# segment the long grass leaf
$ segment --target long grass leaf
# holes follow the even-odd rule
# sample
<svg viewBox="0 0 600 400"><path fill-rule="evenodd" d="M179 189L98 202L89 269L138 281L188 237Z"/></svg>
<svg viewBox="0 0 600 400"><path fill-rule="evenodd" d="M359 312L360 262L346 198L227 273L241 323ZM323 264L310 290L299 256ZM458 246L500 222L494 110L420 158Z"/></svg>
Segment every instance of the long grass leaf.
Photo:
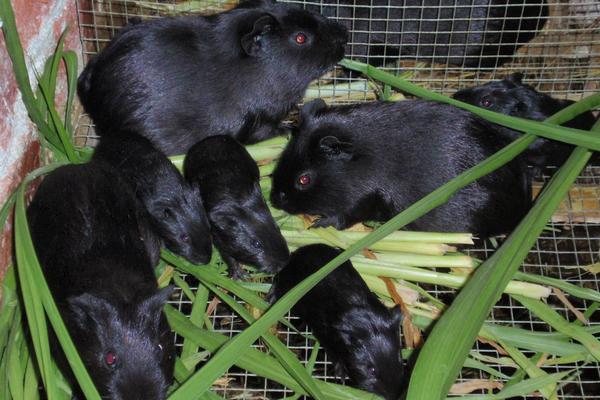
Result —
<svg viewBox="0 0 600 400"><path fill-rule="evenodd" d="M553 309L544 303L538 300L530 299L517 295L513 295L514 298L530 310L534 314L556 330L564 334L569 336L578 341L600 362L600 341L580 326L570 323L563 318Z"/></svg>
<svg viewBox="0 0 600 400"><path fill-rule="evenodd" d="M340 62L343 67L363 73L372 78L424 99L432 100L447 103L465 109L490 121L516 130L528 132L542 137L559 141L600 151L600 138L588 132L582 130L557 126L551 121L539 122L511 116L495 112L471 105L428 90L381 70L375 68L370 65L345 59ZM564 113L567 121L586 111L595 107L600 99L600 92L580 101L578 108L570 108Z"/></svg>

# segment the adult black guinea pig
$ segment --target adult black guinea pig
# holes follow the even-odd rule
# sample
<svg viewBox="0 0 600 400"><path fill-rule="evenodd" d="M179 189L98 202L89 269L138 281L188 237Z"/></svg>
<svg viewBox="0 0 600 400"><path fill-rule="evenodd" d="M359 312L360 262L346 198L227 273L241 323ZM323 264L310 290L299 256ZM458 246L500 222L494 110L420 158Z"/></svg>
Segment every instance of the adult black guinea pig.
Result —
<svg viewBox="0 0 600 400"><path fill-rule="evenodd" d="M183 256L192 262L202 264L209 262L212 251L209 223L197 188L192 188L165 155L154 147L146 138L133 133L123 133L118 135L102 137L94 152L93 159L106 161L117 169L131 186L137 197L148 212L153 226L167 248L177 254Z"/></svg>
<svg viewBox="0 0 600 400"><path fill-rule="evenodd" d="M399 55L428 62L448 63L454 65L470 67L491 67L498 66L510 59L521 46L529 41L544 27L548 14L548 7L543 0L320 0L307 5L307 9L318 12L341 23L349 30L350 36L346 54L367 61L371 64L378 65L395 60Z"/></svg>
<svg viewBox="0 0 600 400"><path fill-rule="evenodd" d="M268 0L250 0L229 11L217 15L165 18L128 25L119 32L102 52L90 61L79 78L78 93L84 107L91 116L101 135L116 133L121 127L144 134L156 147L168 155L185 153L196 142L209 135L230 134L243 143L257 142L282 133L280 123L292 107L300 101L309 83L331 68L342 58L346 41L346 29L318 14Z"/></svg>
<svg viewBox="0 0 600 400"><path fill-rule="evenodd" d="M356 223L369 220L386 221L459 174L500 150L508 141L496 133L493 125L466 111L444 104L426 101L374 102L351 106L327 107L320 98L302 108L300 125L282 155L274 171L271 199L274 206L291 213L303 213L321 216L312 226L333 226L338 229L344 229ZM510 231L524 215L530 206L528 175L522 160L518 159L457 192L447 203L438 207L409 225L410 229L426 231L470 232L490 236Z"/></svg>
<svg viewBox="0 0 600 400"><path fill-rule="evenodd" d="M27 212L33 243L47 281L69 332L88 371L102 398L120 400L125 399L156 400L165 398L167 388L172 381L174 362L173 338L162 309L173 288L158 289L153 269L158 260L159 244L151 229L146 213L138 210L135 196L129 187L109 165L95 162L87 164L63 166L50 173L41 184ZM67 376L72 376L62 353L55 347L55 353ZM75 398L84 398L79 389L75 388Z"/></svg>
<svg viewBox="0 0 600 400"><path fill-rule="evenodd" d="M402 393L404 380L401 353L400 324L402 316L399 308L388 309L372 293L349 261L346 261L308 292L292 309L292 313L297 315L306 322L335 364L337 372L341 375L349 377L351 385L379 395L388 400L397 400ZM333 248L320 243L299 248L293 253L287 266L274 277L273 285L269 294L272 302L276 301L292 288L337 256L340 252Z"/></svg>
<svg viewBox="0 0 600 400"><path fill-rule="evenodd" d="M566 107L574 103L574 101L565 99L556 99L546 94L538 92L532 87L522 82L523 75L519 73L514 73L499 81L494 81L480 86L459 90L453 95L455 99L504 114L540 121L544 120ZM537 167L543 167L547 165L559 166L564 163L574 148L573 146L559 142L542 138L538 138L528 149L524 154L528 163ZM596 121L594 115L589 111L562 125L564 126L579 129L590 130ZM501 126L500 131L513 141L524 134Z"/></svg>
<svg viewBox="0 0 600 400"><path fill-rule="evenodd" d="M212 235L215 245L229 268L230 275L236 278L242 277L243 273L239 263L254 265L262 271L276 272L285 266L289 257L289 251L286 243L270 212L259 187L259 171L255 162L241 144L229 136L221 135L209 137L192 146L186 156L184 163L184 175L190 183L199 187L212 229Z"/></svg>

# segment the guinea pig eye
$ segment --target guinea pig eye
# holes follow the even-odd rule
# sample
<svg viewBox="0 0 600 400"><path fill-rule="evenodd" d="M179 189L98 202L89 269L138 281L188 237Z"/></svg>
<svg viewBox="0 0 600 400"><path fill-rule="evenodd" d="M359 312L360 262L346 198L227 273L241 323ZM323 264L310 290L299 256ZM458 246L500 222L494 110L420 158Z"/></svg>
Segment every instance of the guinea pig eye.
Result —
<svg viewBox="0 0 600 400"><path fill-rule="evenodd" d="M306 186L310 184L311 183L311 179L309 175L307 174L303 174L298 178L298 182L300 186Z"/></svg>
<svg viewBox="0 0 600 400"><path fill-rule="evenodd" d="M305 34L301 32L296 33L294 40L298 45L302 45L306 43L307 38Z"/></svg>
<svg viewBox="0 0 600 400"><path fill-rule="evenodd" d="M117 357L114 353L109 351L105 355L105 361L106 365L111 366L109 367L114 367L117 361Z"/></svg>
<svg viewBox="0 0 600 400"><path fill-rule="evenodd" d="M256 240L252 242L252 246L257 249L260 249L261 247L261 242L257 240Z"/></svg>
<svg viewBox="0 0 600 400"><path fill-rule="evenodd" d="M163 347L162 344L158 344L157 346L158 350L162 352L163 351Z"/></svg>
<svg viewBox="0 0 600 400"><path fill-rule="evenodd" d="M492 102L489 98L485 97L483 98L482 98L480 102L482 106L487 108L491 107L493 103Z"/></svg>
<svg viewBox="0 0 600 400"><path fill-rule="evenodd" d="M168 208L165 208L163 211L163 216L168 219L172 217L173 215L172 211Z"/></svg>
<svg viewBox="0 0 600 400"><path fill-rule="evenodd" d="M374 375L376 372L376 368L374 367L370 367L369 369L368 367L368 372L370 375Z"/></svg>

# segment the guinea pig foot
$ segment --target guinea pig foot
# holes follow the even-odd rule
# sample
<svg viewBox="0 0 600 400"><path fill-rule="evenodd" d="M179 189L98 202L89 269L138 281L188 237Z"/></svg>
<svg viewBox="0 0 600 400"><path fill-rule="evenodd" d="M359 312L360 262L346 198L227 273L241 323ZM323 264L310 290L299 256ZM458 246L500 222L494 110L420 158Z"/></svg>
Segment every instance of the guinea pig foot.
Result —
<svg viewBox="0 0 600 400"><path fill-rule="evenodd" d="M338 230L342 230L346 228L346 224L343 217L318 217L313 223L310 228L315 228L319 227L324 228L331 226Z"/></svg>
<svg viewBox="0 0 600 400"><path fill-rule="evenodd" d="M228 274L231 279L236 280L245 280L249 278L249 274L245 271L237 261L231 258L227 257L223 257L224 261L228 264Z"/></svg>

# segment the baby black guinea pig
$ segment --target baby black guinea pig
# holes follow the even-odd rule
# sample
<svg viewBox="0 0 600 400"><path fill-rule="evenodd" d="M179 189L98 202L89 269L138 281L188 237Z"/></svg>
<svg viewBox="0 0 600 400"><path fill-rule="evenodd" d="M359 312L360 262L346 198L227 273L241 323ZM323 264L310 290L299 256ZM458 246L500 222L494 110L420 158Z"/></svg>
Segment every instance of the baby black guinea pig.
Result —
<svg viewBox="0 0 600 400"><path fill-rule="evenodd" d="M338 375L349 377L351 385L379 395L388 400L397 400L402 392L404 379L401 352L400 324L402 316L399 308L387 309L369 289L358 273L354 269L350 261L346 261L326 277L302 298L292 309L292 313L298 315L310 328L336 366ZM275 276L269 296L272 304L296 285L340 254L338 250L323 244L315 244L299 248L293 253L287 266Z"/></svg>
<svg viewBox="0 0 600 400"><path fill-rule="evenodd" d="M209 223L197 188L192 188L167 157L143 137L133 133L123 133L118 135L102 137L93 155L93 160L103 160L115 167L132 187L137 197L148 212L153 226L166 248L194 263L205 264L210 261L212 250Z"/></svg>
<svg viewBox="0 0 600 400"><path fill-rule="evenodd" d="M208 135L230 134L243 143L258 142L285 132L280 124L291 108L299 102L310 82L332 68L343 57L347 31L342 26L319 15L288 4L280 4L270 0L248 0L231 10L216 15L164 18L131 24L121 29L105 49L90 61L79 78L78 93L84 107L93 119L100 135L116 134L121 127L134 132L141 132L160 150L168 155L183 154L194 144Z"/></svg>
<svg viewBox="0 0 600 400"><path fill-rule="evenodd" d="M321 216L312 226L333 226L337 229L344 229L363 221L386 221L461 173L480 162L505 146L509 141L496 133L494 125L468 112L449 105L427 101L373 102L350 106L328 107L320 99L309 103L302 109L299 126L283 153L273 174L271 201L274 206L294 214L308 214ZM486 237L508 232L514 228L530 207L529 175L522 160L517 159L459 191L446 203L434 209L408 226L412 230L451 232L469 232Z"/></svg>
<svg viewBox="0 0 600 400"><path fill-rule="evenodd" d="M259 185L259 171L255 162L241 144L229 136L220 135L209 137L192 146L186 156L184 163L184 175L191 184L199 187L212 229L212 235L215 245L229 268L229 272L232 277L241 278L244 274L239 263L255 265L259 270L274 273L284 267L289 258L289 251L286 243L267 206Z"/></svg>
<svg viewBox="0 0 600 400"><path fill-rule="evenodd" d="M522 83L523 74L519 73L514 73L499 81L494 81L480 86L459 90L452 97L458 100L504 114L540 121L544 120L566 107L574 103L574 101L565 99L555 99L548 95L537 91L529 85ZM548 165L559 166L565 162L574 148L571 145L543 138L539 138L530 145L524 155L528 163L536 167L544 167ZM564 126L579 129L590 130L597 119L589 111L562 125ZM502 133L512 140L519 138L523 133L504 127L499 127Z"/></svg>
<svg viewBox="0 0 600 400"><path fill-rule="evenodd" d="M498 66L509 60L520 47L530 41L544 27L548 14L548 7L545 0L338 0L318 0L307 3L307 8L339 22L349 30L349 43L346 50L347 56L365 61L379 67L400 57L468 67L489 68Z"/></svg>
<svg viewBox="0 0 600 400"><path fill-rule="evenodd" d="M158 289L154 271L159 255L159 239L155 237L146 213L138 210L136 197L129 186L112 167L104 163L94 162L86 164L63 166L50 173L41 183L27 212L33 243L47 282L71 337L94 383L103 399L121 400L126 399L163 400L172 381L175 357L173 337L162 309L173 288ZM53 351L60 367L73 384L75 398L84 398L54 337Z"/></svg>

